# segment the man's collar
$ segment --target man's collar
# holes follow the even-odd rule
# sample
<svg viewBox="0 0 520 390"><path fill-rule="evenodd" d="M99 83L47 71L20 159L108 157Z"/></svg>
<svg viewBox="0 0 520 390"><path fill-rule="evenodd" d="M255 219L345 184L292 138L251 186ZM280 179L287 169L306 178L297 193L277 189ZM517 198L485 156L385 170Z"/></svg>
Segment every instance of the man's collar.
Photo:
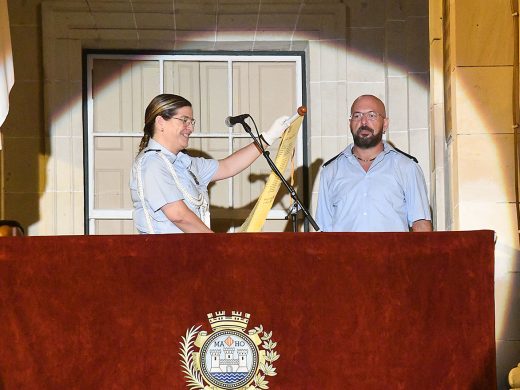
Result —
<svg viewBox="0 0 520 390"><path fill-rule="evenodd" d="M383 149L385 154L386 154L393 151L394 153L395 151L395 149L388 143L384 141L383 140L384 149Z"/></svg>
<svg viewBox="0 0 520 390"><path fill-rule="evenodd" d="M390 144L385 141L382 141L383 145L383 152L386 154L392 151L396 151L395 150ZM346 155L347 156L354 156L353 153L353 149L355 145L354 143L353 143L348 146L347 147L342 153Z"/></svg>

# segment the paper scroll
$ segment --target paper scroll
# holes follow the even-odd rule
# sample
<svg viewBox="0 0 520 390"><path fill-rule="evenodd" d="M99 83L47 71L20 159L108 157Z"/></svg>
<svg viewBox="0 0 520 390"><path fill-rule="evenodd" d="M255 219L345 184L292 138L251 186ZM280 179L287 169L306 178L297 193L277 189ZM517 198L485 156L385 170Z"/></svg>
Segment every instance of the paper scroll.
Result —
<svg viewBox="0 0 520 390"><path fill-rule="evenodd" d="M280 187L281 181L275 173L271 172L264 188L256 204L248 217L240 228L240 232L257 232L261 231L263 225L271 208ZM288 164L293 155L293 152L296 144L298 132L303 121L306 111L306 107L300 107L297 114L288 120L293 122L284 133L274 162L279 171L284 174Z"/></svg>

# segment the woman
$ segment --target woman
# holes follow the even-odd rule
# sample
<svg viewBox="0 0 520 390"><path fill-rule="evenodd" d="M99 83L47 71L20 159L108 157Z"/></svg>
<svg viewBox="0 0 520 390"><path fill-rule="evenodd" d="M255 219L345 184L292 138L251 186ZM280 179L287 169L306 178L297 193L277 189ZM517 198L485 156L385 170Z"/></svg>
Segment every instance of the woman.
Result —
<svg viewBox="0 0 520 390"><path fill-rule="evenodd" d="M190 136L194 129L195 122L191 103L181 96L170 94L162 94L155 97L146 108L144 134L139 147L139 151L132 168L130 183L131 194L134 205L133 219L139 233L177 233L212 232L209 227L209 203L207 186L210 182L229 178L241 172L260 156L261 152L253 142L222 160L189 157L183 150L187 148ZM279 138L287 126L284 122L289 117L281 117L276 120L268 131L262 133L261 137L268 145Z"/></svg>

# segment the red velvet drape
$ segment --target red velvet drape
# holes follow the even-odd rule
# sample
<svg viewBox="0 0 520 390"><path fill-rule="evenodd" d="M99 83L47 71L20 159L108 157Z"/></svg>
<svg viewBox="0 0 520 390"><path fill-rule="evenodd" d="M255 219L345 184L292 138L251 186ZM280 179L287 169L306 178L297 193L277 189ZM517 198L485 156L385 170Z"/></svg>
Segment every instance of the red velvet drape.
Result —
<svg viewBox="0 0 520 390"><path fill-rule="evenodd" d="M280 359L274 363L278 375L268 378L270 389L495 389L494 299L493 294L493 231L468 232L400 233L326 233L200 234L137 236L103 236L17 237L0 239L0 389L186 389L178 354L181 338L192 325L199 325L210 332L207 313L222 310L251 313L249 328L260 325L272 333Z"/></svg>

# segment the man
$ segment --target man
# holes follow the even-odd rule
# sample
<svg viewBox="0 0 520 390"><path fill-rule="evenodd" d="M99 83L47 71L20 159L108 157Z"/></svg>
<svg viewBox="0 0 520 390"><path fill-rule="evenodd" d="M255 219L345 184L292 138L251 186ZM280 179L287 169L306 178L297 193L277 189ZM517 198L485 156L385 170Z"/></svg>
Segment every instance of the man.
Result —
<svg viewBox="0 0 520 390"><path fill-rule="evenodd" d="M415 159L397 150L381 139L386 131L389 123L383 102L373 95L362 95L355 100L351 108L350 127L354 140L345 150L324 165L321 174L316 219L321 231L345 231L358 232L381 231L410 231L433 231L425 181L421 169Z"/></svg>

